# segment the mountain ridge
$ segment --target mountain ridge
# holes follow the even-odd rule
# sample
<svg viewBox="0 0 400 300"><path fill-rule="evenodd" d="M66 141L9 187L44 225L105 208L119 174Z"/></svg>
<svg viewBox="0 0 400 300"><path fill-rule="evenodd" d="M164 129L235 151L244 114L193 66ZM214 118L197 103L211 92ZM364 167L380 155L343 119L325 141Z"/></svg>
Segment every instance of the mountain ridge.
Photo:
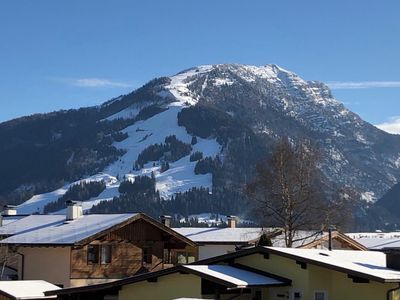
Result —
<svg viewBox="0 0 400 300"><path fill-rule="evenodd" d="M226 183L242 186L251 178L254 166L279 138L286 136L293 139L304 138L312 140L324 153L325 160L319 166L328 179L339 185L351 186L359 190L364 200L374 202L400 179L400 138L386 133L363 120L335 99L327 86L319 81L305 81L294 73L272 64L259 67L236 64L220 64L194 67L170 77L163 77L155 79L129 94L117 97L93 108L81 109L81 113L93 114L93 120L90 124L96 134L95 139L101 136L101 141L97 140L94 153L103 148L113 153L106 161L100 156L101 165L94 169L89 165L87 173L70 178L60 176L64 188L55 190L55 195L42 202L46 203L60 196L68 186L80 178L102 178L108 182L108 188L98 197L85 203L87 209L104 199L108 200L118 196L118 183L125 179L132 180L135 176L155 174L157 188L166 198L178 192L184 192L194 187L208 187L211 191L217 182L223 181L226 174ZM190 161L189 155L169 163L170 169L160 173L161 163L165 158L165 152L159 159L136 170L135 163L139 154L149 146L164 143L166 138L172 135L188 145L195 136L199 142L191 146L191 153L202 152L204 157L221 160L221 170L213 170L205 174L193 174L197 162ZM91 155L80 156L81 149L72 149L65 154L64 162L73 165L78 158L85 162ZM44 208L35 201L42 196L36 195L20 207L24 212L24 208L31 207L27 212L35 212ZM53 143L63 140L66 128L56 129L51 124ZM217 128L208 128L213 121L206 117L213 114ZM43 145L51 144L52 140L44 138ZM233 175L235 167L242 171L237 175ZM81 127L80 119L76 123L77 128ZM37 203L37 207L33 209L31 203ZM20 187L30 183L20 182ZM0 139L2 131L3 122L0 126ZM239 151L252 153L247 156ZM64 115L77 113L68 111ZM198 115L202 116L193 124ZM59 113L53 113L57 119Z"/></svg>

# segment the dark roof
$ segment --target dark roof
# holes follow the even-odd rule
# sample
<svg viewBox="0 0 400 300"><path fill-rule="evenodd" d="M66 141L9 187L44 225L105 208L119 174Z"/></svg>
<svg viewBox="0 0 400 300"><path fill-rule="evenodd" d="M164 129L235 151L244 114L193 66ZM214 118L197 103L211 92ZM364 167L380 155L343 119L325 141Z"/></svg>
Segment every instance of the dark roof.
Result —
<svg viewBox="0 0 400 300"><path fill-rule="evenodd" d="M160 277L175 273L192 274L229 288L240 288L228 280L199 271L195 267L200 265L189 264L188 266L180 265L159 271L138 275L115 281L99 284L78 287L66 288L60 290L48 291L44 294L48 296L53 295L65 295L79 293L97 292L99 291L118 288L125 285L143 281L149 281L154 280ZM282 277L238 264L230 266L225 266L245 272L254 273L254 275L260 275L278 282L268 284L267 283L256 286L286 286L291 285L291 280L286 278Z"/></svg>
<svg viewBox="0 0 400 300"><path fill-rule="evenodd" d="M310 264L322 267L328 269L344 273L351 277L360 278L383 283L400 282L400 271L391 270L385 267L374 266L376 275L362 272L352 269L350 264L346 267L314 259L312 257L308 258L306 254L311 251L315 254L320 254L321 258L329 255L322 253L328 250L310 249L295 249L279 248L258 246L245 249L239 251L202 260L189 264L192 265L204 265L226 263L232 266L251 271L255 273L261 273L265 275L282 281L287 285L291 285L291 280L280 276L239 264L235 263L235 259L255 254L264 255L264 258L269 258L270 254L288 258L293 260L299 264ZM118 287L129 284L142 281L155 279L159 277L178 272L188 273L188 268L182 265L163 270L134 276L120 280L107 283L100 284L82 287L69 288L55 291L51 291L44 293L48 295L71 294L98 291ZM398 273L398 275L391 278L384 278L378 274L379 269L392 273ZM363 254L367 257L372 254L381 254L376 252L348 250L334 250L332 253L336 251L347 251L350 256L352 251ZM293 253L300 253L304 255L297 255ZM363 267L361 263L359 267Z"/></svg>
<svg viewBox="0 0 400 300"><path fill-rule="evenodd" d="M252 247L235 252L215 257L208 258L200 261L195 262L192 264L212 264L224 262L228 262L233 263L236 258L242 257L254 254L262 254L267 255L272 254L291 259L299 263L309 264L319 266L328 269L348 274L348 275L383 283L400 282L400 278L400 271L391 270L385 267L371 265L372 268L375 267L375 272L367 273L354 270L350 265L348 267L344 267L337 264L328 263L310 258L306 257L303 255L297 255L292 253L284 252L292 249L295 251L308 251L312 250L321 253L328 250L312 249L301 249L287 248L289 249L282 248L268 247L260 246ZM390 271L391 273L396 272L399 274L396 278L384 278L377 274L375 275L370 273L377 273L377 269ZM360 253L372 253L369 251L345 250L332 250L335 251L354 251Z"/></svg>

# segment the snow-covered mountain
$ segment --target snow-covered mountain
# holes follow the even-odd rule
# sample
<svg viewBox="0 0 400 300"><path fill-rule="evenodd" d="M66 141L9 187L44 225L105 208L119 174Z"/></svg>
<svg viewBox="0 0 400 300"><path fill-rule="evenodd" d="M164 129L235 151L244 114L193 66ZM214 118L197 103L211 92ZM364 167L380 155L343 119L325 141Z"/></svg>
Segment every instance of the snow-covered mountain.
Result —
<svg viewBox="0 0 400 300"><path fill-rule="evenodd" d="M373 202L400 180L400 136L391 135L378 129L344 107L342 103L335 99L326 85L316 81L305 81L295 74L275 65L269 65L258 67L232 64L202 66L183 71L174 76L156 79L133 93L113 99L95 108L95 127L113 128L114 132L109 130L107 134L116 137L116 133L123 138L114 138L109 146L117 150L114 159L107 160L90 175L74 180L51 192L37 194L19 206L20 213L41 212L46 204L56 200L65 193L69 186L82 180L93 181L104 180L107 188L98 196L83 203L86 209L102 200L109 200L119 195L118 188L120 182L125 179L134 180L135 176L154 174L157 189L163 197L167 198L176 193L202 186L212 189L213 185L240 186L251 178L255 165L279 138L286 136L294 139L309 138L322 150L324 159L320 167L325 176L331 181L339 185L352 186L361 192L365 201ZM142 166L136 163L140 154L152 145L166 143L166 138L173 135L178 140L190 146L190 151L176 160L169 161L169 170L162 170L162 165L169 153L165 153L156 160L146 160ZM189 157L197 152L201 152L203 157L218 159L223 166L218 174L202 173L195 174L196 161ZM73 164L78 151L72 151L64 157L65 165ZM64 132L53 130L52 139L63 140ZM19 187L32 184L21 180ZM198 141L194 144L193 137Z"/></svg>

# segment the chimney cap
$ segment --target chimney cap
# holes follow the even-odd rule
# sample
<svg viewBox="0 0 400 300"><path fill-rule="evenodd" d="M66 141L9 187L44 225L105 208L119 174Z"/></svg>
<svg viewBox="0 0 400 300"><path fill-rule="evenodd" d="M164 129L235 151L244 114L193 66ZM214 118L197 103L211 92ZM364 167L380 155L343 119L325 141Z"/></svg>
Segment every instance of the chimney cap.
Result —
<svg viewBox="0 0 400 300"><path fill-rule="evenodd" d="M160 219L171 219L173 218L169 215L160 215Z"/></svg>
<svg viewBox="0 0 400 300"><path fill-rule="evenodd" d="M237 219L237 216L231 215L227 215L227 219Z"/></svg>
<svg viewBox="0 0 400 300"><path fill-rule="evenodd" d="M6 204L2 207L5 209L15 209L18 207L15 205Z"/></svg>
<svg viewBox="0 0 400 300"><path fill-rule="evenodd" d="M80 203L78 201L68 200L65 202L67 205L67 206L80 205Z"/></svg>

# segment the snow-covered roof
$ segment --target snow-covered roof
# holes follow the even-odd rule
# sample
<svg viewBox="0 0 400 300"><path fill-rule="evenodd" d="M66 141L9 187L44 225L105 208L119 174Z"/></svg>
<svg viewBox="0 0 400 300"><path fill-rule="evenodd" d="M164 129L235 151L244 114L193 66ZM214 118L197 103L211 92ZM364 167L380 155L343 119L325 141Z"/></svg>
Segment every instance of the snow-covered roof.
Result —
<svg viewBox="0 0 400 300"><path fill-rule="evenodd" d="M56 298L56 296L45 296L43 292L51 290L57 290L61 288L48 282L41 280L19 280L17 281L0 281L0 294L3 294L13 299L43 299Z"/></svg>
<svg viewBox="0 0 400 300"><path fill-rule="evenodd" d="M294 241L292 247L297 248L301 247L308 244L318 240L328 235L328 232L323 232L319 231L319 232L303 230L300 230L295 232ZM276 247L285 247L285 238L284 234L281 234L276 236L271 239L272 245Z"/></svg>
<svg viewBox="0 0 400 300"><path fill-rule="evenodd" d="M12 215L10 216L2 216L2 225L0 226L4 226L16 221L17 221L27 216L28 215Z"/></svg>
<svg viewBox="0 0 400 300"><path fill-rule="evenodd" d="M242 243L251 242L256 240L264 233L263 228L224 228L208 227L204 228L194 227L184 227L180 228L172 228L177 232L182 235L190 239L195 242L204 243Z"/></svg>
<svg viewBox="0 0 400 300"><path fill-rule="evenodd" d="M385 248L400 248L400 232L385 232L387 233L379 232L367 232L365 233L348 233L347 235L366 247L367 248L373 250L379 250Z"/></svg>
<svg viewBox="0 0 400 300"><path fill-rule="evenodd" d="M66 221L65 215L32 215L4 226L0 228L0 234L14 234L0 242L2 243L11 244L74 244L97 233L101 232L110 228L135 216L137 214L128 213L126 214L98 214L84 215L72 221Z"/></svg>
<svg viewBox="0 0 400 300"><path fill-rule="evenodd" d="M272 250L272 253L277 253L292 255L297 259L302 258L311 263L328 266L334 269L348 270L349 272L358 273L361 275L366 275L379 281L389 281L400 282L400 271L390 269L386 267L386 256L383 252L374 251L337 250L306 249L290 248L265 247L268 249Z"/></svg>
<svg viewBox="0 0 400 300"><path fill-rule="evenodd" d="M260 286L281 285L285 284L285 282L263 275L249 271L230 266L224 265L186 265L183 267L194 271L223 281L226 283L239 288L245 288L251 286Z"/></svg>
<svg viewBox="0 0 400 300"><path fill-rule="evenodd" d="M25 231L29 230L31 231L43 227L48 226L55 222L59 222L60 221L65 220L65 215L30 215L15 221L4 224L0 229L0 235L13 235L25 232Z"/></svg>

